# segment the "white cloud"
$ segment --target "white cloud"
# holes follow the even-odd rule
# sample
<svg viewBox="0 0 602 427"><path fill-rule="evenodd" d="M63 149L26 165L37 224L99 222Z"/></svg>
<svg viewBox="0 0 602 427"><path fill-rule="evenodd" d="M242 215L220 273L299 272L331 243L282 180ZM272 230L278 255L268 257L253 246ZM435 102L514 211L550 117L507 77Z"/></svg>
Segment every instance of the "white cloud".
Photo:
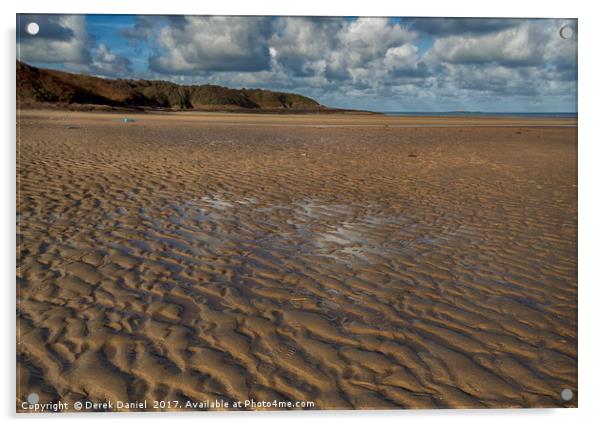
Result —
<svg viewBox="0 0 602 427"><path fill-rule="evenodd" d="M508 20L482 23L471 21L470 31L461 35L458 22L442 36L434 36L434 46L420 53L417 33L392 20L377 18L364 18L351 22L335 18L279 18L274 25L274 33L268 42L271 59L269 69L253 73L244 72L213 73L202 77L214 83L240 87L249 85L295 91L316 97L321 103L349 107L360 105L375 109L487 109L526 110L533 105L554 109L576 97L576 42L563 40L557 34L563 21L543 20Z"/></svg>
<svg viewBox="0 0 602 427"><path fill-rule="evenodd" d="M148 58L149 70L137 77L170 79L179 83L210 83L236 87L260 87L298 92L315 98L325 105L379 109L487 109L488 105L500 109L522 109L523 105L546 105L553 109L563 105L573 106L576 99L577 35L576 21L549 19L417 19L361 18L354 20L332 17L214 17L176 16L168 17L140 16L130 31L121 31L129 40L144 45L142 51L150 51ZM131 76L129 60L118 53L114 45L96 45L87 34L83 16L59 16L53 25L45 25L49 32L33 42L31 38L20 37L22 57L25 61L63 63L67 68L109 76ZM573 26L575 37L570 40L562 39L558 33L563 24Z"/></svg>
<svg viewBox="0 0 602 427"><path fill-rule="evenodd" d="M388 69L402 69L415 68L418 62L417 47L409 43L406 43L400 46L389 48L386 52L383 62Z"/></svg>
<svg viewBox="0 0 602 427"><path fill-rule="evenodd" d="M88 66L90 71L96 74L104 76L122 76L127 74L131 69L131 62L127 57L113 53L110 48L101 43L94 51L92 54L91 62Z"/></svg>
<svg viewBox="0 0 602 427"><path fill-rule="evenodd" d="M316 18L294 17L285 17L274 20L274 32L268 41L271 48L277 52L277 61L295 76L307 76L315 74L316 68L320 68L316 63L325 60L333 50L337 48L337 35L344 25L344 21L339 18L320 17Z"/></svg>
<svg viewBox="0 0 602 427"><path fill-rule="evenodd" d="M401 68L416 68L417 56L417 48L409 43L418 35L399 23L387 18L361 18L351 21L340 18L304 18L291 17L276 19L274 34L269 41L270 45L277 53L277 61L284 69L288 70L294 78L301 77L314 80L324 79L335 82L350 81L362 86L370 85L370 74L374 78L376 73L384 76L388 68L397 70ZM408 55L412 50L414 56L403 58L403 65L401 55ZM401 49L395 58L396 49Z"/></svg>
<svg viewBox="0 0 602 427"><path fill-rule="evenodd" d="M192 16L183 18L183 25L173 25L162 27L158 33L157 40L161 50L149 59L151 69L163 74L197 74L202 71L255 71L266 69L269 65L270 54L267 46L266 39L269 34L269 19L260 17L214 17Z"/></svg>
<svg viewBox="0 0 602 427"><path fill-rule="evenodd" d="M349 55L348 65L358 67L376 59L381 59L383 55L389 48L402 45L415 39L417 35L409 31L398 23L393 23L389 18L359 18L346 26L344 31L339 34L341 45Z"/></svg>
<svg viewBox="0 0 602 427"><path fill-rule="evenodd" d="M576 48L576 41L562 39L559 35L559 30L563 24L560 20L524 20L516 26L508 28L495 32L477 35L456 35L441 37L435 40L431 54L441 61L454 64L477 63L489 63L494 62L510 66L517 65L541 65L545 62L567 56L573 64L575 57L572 53Z"/></svg>

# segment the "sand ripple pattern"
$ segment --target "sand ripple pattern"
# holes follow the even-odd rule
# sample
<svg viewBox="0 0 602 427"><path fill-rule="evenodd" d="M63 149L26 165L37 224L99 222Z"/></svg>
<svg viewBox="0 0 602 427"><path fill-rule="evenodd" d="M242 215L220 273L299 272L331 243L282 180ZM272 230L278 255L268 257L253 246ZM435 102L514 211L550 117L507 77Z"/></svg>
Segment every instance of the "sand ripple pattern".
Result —
<svg viewBox="0 0 602 427"><path fill-rule="evenodd" d="M139 120L125 127L116 116L88 119L82 113L69 129L57 114L21 118L18 175L18 403L35 390L43 400L140 400L144 399L313 400L319 409L573 406L577 403L560 401L561 388L577 389L576 132L571 129L344 129L208 126Z"/></svg>

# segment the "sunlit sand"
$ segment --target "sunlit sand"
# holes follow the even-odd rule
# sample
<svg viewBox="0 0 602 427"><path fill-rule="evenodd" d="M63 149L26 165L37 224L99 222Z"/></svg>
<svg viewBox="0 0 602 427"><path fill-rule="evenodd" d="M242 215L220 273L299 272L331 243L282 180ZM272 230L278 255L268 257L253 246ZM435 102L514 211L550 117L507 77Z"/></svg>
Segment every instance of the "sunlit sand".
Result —
<svg viewBox="0 0 602 427"><path fill-rule="evenodd" d="M90 399L94 401L159 399L308 400L321 409L366 408L420 408L541 407L574 406L559 399L561 388L577 389L577 133L575 119L421 118L360 115L286 116L204 113L128 114L21 111L18 116L18 399L25 400L30 389L40 390L41 401Z"/></svg>

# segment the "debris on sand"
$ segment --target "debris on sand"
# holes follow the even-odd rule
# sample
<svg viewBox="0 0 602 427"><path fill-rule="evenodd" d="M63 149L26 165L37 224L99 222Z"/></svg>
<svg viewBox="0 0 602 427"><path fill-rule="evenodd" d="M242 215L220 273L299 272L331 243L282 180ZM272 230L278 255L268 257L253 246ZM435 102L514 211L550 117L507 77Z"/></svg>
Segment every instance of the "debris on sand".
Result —
<svg viewBox="0 0 602 427"><path fill-rule="evenodd" d="M408 156L409 157L414 157L414 158L418 157L417 154L410 153Z"/></svg>
<svg viewBox="0 0 602 427"><path fill-rule="evenodd" d="M130 123L135 122L135 120L130 118L127 118L127 117L123 119L123 122L126 123Z"/></svg>

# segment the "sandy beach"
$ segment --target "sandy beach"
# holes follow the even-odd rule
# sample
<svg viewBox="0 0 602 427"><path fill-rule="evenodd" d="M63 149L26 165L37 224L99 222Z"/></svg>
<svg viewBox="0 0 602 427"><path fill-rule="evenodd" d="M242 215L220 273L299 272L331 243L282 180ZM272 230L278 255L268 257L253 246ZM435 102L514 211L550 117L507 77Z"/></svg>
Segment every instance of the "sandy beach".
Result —
<svg viewBox="0 0 602 427"><path fill-rule="evenodd" d="M19 110L17 134L17 411L33 391L44 401L149 402L148 410L180 409L151 407L153 401L312 401L317 409L461 408L577 406L577 131L575 119L468 117L400 117L357 115L261 115L212 113L122 114ZM569 403L559 397L564 387L576 392Z"/></svg>

